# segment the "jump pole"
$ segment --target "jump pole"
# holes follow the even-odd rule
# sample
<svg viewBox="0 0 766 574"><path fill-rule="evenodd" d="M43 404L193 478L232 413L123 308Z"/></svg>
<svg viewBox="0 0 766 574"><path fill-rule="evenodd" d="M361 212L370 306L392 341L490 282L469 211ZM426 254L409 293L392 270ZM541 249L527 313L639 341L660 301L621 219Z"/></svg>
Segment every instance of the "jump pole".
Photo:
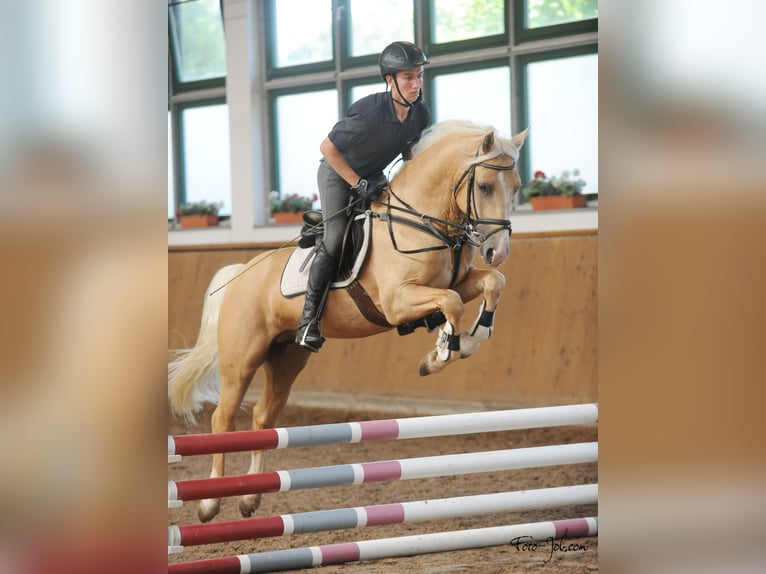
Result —
<svg viewBox="0 0 766 574"><path fill-rule="evenodd" d="M363 442L378 440L395 440L457 435L594 423L598 422L598 405L594 403L585 404L432 416L330 424L271 429L168 436L168 461L175 462L182 456L298 447Z"/></svg>
<svg viewBox="0 0 766 574"><path fill-rule="evenodd" d="M309 468L224 477L178 481L168 481L168 505L177 505L176 501L196 500L240 495L348 485L394 480L402 480L510 470L558 465L596 462L598 458L598 442L591 442L447 455Z"/></svg>
<svg viewBox="0 0 766 574"><path fill-rule="evenodd" d="M518 512L575 505L594 504L598 502L598 484L590 484L509 492L377 505L244 519L226 522L173 526L168 527L168 547L192 546L222 542L372 526L439 520L499 513Z"/></svg>
<svg viewBox="0 0 766 574"><path fill-rule="evenodd" d="M244 574L293 570L319 566L450 551L463 550L503 545L512 546L514 540L526 543L554 540L564 537L571 538L594 536L598 534L598 517L581 518L512 525L380 539L250 554L188 562L169 564L168 569L169 574L202 574L214 572L224 574Z"/></svg>

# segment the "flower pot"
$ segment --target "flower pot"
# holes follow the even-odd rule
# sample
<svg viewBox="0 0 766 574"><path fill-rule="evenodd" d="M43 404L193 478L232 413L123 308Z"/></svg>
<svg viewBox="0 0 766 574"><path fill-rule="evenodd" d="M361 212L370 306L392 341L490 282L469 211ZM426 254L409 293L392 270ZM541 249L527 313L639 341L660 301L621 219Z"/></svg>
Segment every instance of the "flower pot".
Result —
<svg viewBox="0 0 766 574"><path fill-rule="evenodd" d="M543 196L535 196L529 197L534 210L551 210L568 209L584 207L586 203L585 195L580 194L576 194L568 196L557 195Z"/></svg>
<svg viewBox="0 0 766 574"><path fill-rule="evenodd" d="M218 225L218 216L210 214L189 214L187 215L180 215L181 228L208 227Z"/></svg>
<svg viewBox="0 0 766 574"><path fill-rule="evenodd" d="M273 214L274 222L281 224L299 224L303 223L303 212L274 212Z"/></svg>

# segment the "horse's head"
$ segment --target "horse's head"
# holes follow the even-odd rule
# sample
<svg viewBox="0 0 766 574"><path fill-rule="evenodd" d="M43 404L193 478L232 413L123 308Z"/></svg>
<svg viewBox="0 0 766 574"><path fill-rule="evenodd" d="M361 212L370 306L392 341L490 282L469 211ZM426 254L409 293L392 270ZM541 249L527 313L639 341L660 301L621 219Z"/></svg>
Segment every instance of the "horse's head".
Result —
<svg viewBox="0 0 766 574"><path fill-rule="evenodd" d="M479 244L482 257L485 263L492 266L499 266L509 256L510 218L513 197L521 184L516 165L519 155L519 151L529 131L529 127L509 140L497 136L493 130L484 135L474 157L464 171L455 187L455 198L465 215L473 233L473 237Z"/></svg>
<svg viewBox="0 0 766 574"><path fill-rule="evenodd" d="M391 183L391 194L413 214L446 226L444 232L454 237L459 234L466 234L470 242L480 247L483 260L489 265L498 267L509 255L510 219L513 196L520 187L520 180L516 166L520 149L530 128L508 139L496 136L494 128L457 120L449 120L430 127L415 147L411 161L407 161ZM446 193L445 186L449 186L452 192Z"/></svg>

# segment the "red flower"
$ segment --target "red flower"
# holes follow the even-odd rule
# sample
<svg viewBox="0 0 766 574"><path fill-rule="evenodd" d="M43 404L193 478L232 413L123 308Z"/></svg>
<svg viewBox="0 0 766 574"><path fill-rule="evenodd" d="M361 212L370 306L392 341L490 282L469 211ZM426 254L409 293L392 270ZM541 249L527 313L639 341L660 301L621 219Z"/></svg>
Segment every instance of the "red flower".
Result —
<svg viewBox="0 0 766 574"><path fill-rule="evenodd" d="M545 173L542 171L539 170L534 173L534 179L545 179L546 177Z"/></svg>

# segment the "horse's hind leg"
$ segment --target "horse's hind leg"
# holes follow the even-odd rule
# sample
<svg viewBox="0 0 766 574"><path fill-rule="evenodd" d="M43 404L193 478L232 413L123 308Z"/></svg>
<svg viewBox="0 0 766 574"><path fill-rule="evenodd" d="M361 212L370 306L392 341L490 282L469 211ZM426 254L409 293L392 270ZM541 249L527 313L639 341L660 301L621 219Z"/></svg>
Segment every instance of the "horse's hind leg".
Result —
<svg viewBox="0 0 766 574"><path fill-rule="evenodd" d="M219 402L214 411L211 420L211 427L212 433L234 431L234 423L237 411L244 397L245 392L255 370L253 369L246 383L238 385L230 392L223 391L231 385L225 383L226 379L222 372L221 394ZM201 522L208 522L218 514L221 502L220 498L202 499L198 506L198 516ZM213 461L210 478L224 477L225 457L223 453L215 453L213 457Z"/></svg>
<svg viewBox="0 0 766 574"><path fill-rule="evenodd" d="M312 353L292 342L273 343L264 363L264 368L266 375L266 381L262 392L256 404L253 408L253 429L274 428L279 414L285 405L295 378L305 366ZM246 517L250 517L260 504L261 494L244 495L240 501L239 506L241 514ZM264 451L252 451L251 456L251 463L248 474L263 472L264 466Z"/></svg>
<svg viewBox="0 0 766 574"><path fill-rule="evenodd" d="M247 360L243 360L241 356L230 356L226 353L230 347L219 346L219 359L221 383L219 400L211 419L211 429L213 433L234 431L236 415L257 369L262 363L267 350L265 342L260 348L257 344L252 345ZM208 522L218 514L221 503L220 498L202 499L198 506L198 517L203 522ZM213 463L210 478L224 477L225 463L225 458L223 453L213 454Z"/></svg>

